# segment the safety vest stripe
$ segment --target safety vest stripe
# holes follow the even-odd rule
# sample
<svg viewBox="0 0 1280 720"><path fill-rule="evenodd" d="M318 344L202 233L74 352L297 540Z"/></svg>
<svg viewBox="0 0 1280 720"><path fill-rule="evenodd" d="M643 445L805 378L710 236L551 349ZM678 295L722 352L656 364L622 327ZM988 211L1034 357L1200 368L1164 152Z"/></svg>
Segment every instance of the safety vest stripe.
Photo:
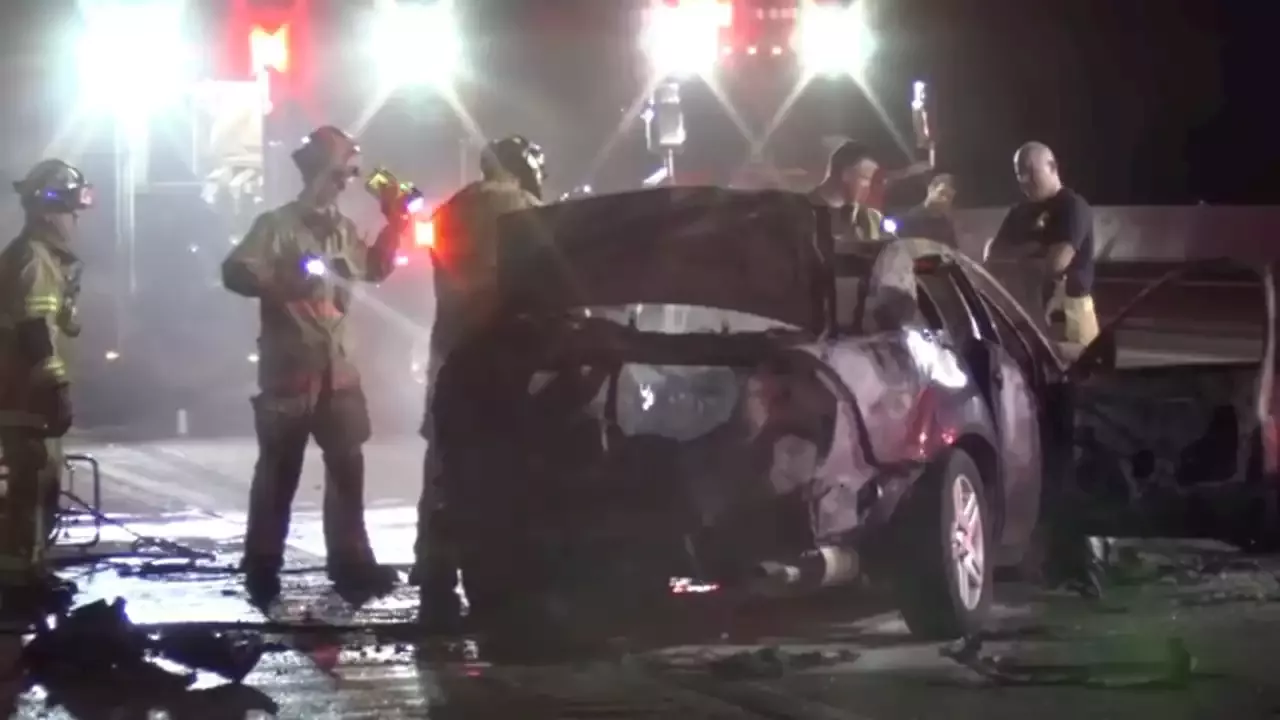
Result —
<svg viewBox="0 0 1280 720"><path fill-rule="evenodd" d="M59 298L55 295L40 295L38 296L30 296L25 299L25 307L28 314L38 314L53 313L57 311L60 305Z"/></svg>
<svg viewBox="0 0 1280 720"><path fill-rule="evenodd" d="M65 378L67 374L67 367L64 361L55 357L50 357L42 364L42 369L45 374L49 375L58 380Z"/></svg>

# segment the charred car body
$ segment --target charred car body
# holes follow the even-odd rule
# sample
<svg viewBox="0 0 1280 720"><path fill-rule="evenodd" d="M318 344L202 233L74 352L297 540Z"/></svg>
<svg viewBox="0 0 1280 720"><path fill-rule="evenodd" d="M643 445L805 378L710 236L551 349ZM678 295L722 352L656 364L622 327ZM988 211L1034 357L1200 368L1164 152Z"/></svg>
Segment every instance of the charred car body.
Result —
<svg viewBox="0 0 1280 720"><path fill-rule="evenodd" d="M1276 265L1214 261L1114 264L1107 274L1115 278L1094 293L1102 306L1114 308L1098 340L1086 349L1069 372L1075 469L1063 498L1077 522L1091 534L1119 536L1213 538L1256 550L1280 547L1280 439L1275 426L1280 400L1275 384L1280 323L1276 305Z"/></svg>
<svg viewBox="0 0 1280 720"><path fill-rule="evenodd" d="M792 193L687 189L604 196L513 215L505 226L498 265L506 309L500 322L449 360L438 379L435 410L444 471L443 544L457 552L469 598L477 613L584 586L619 612L627 600L644 607L668 592L670 577L692 577L724 587L794 592L866 578L887 580L913 632L947 637L977 629L989 606L994 569L1021 562L1042 519L1073 543L1088 534L1216 537L1247 545L1273 541L1277 527L1276 341L1278 332L1273 270L1221 270L1217 264L1172 267L1128 297L1094 346L1070 354L1049 339L1037 288L1026 297L969 259L933 242L910 240L837 247L823 214ZM1192 358L1176 351L1143 358L1130 352L1129 321L1163 294L1188 295L1180 281L1246 284L1260 322L1244 357Z"/></svg>
<svg viewBox="0 0 1280 720"><path fill-rule="evenodd" d="M680 575L742 588L770 579L795 589L851 582L865 573L887 575L912 631L933 637L964 633L980 625L989 606L994 568L1021 560L1037 523L1047 448L1061 446L1040 402L1041 378L1028 376L1055 358L1031 357L1028 370L996 341L951 339L942 314L956 306L931 298L928 276L955 283L943 270L957 260L940 246L906 242L835 249L828 220L801 195L700 189L648 191L589 199L512 215L504 228L498 271L507 311L499 323L451 356L437 381L434 409L444 471L441 532L458 557L472 609L480 613L548 591L586 585L641 604L668 592L668 579ZM638 304L696 308L711 326L677 333L642 329ZM715 400L697 409L705 427L692 428L679 391ZM917 278L916 266L931 259L935 272Z"/></svg>

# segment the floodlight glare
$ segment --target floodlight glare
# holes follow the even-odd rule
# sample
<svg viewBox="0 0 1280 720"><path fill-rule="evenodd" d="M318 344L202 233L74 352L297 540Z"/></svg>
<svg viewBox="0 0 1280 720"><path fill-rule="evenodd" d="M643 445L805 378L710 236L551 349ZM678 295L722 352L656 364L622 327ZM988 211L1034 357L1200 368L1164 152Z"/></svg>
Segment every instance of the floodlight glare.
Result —
<svg viewBox="0 0 1280 720"><path fill-rule="evenodd" d="M179 0L79 0L80 26L77 35L77 54L81 96L87 106L141 117L176 99L189 87L192 58L190 50L183 41L183 2Z"/></svg>
<svg viewBox="0 0 1280 720"><path fill-rule="evenodd" d="M391 87L412 86L431 86L442 88L450 85L459 73L463 51L462 40L451 0L441 0L428 4L403 4L393 0L377 5L371 49L382 81Z"/></svg>
<svg viewBox="0 0 1280 720"><path fill-rule="evenodd" d="M861 79L875 49L875 38L868 25L861 1L850 7L817 4L811 0L800 7L795 44L795 48L806 71L814 75L847 75Z"/></svg>
<svg viewBox="0 0 1280 720"><path fill-rule="evenodd" d="M656 73L662 76L680 78L702 75L710 71L719 60L721 32L732 25L732 5L724 0L683 0L673 6L660 1L650 8L642 40L643 47Z"/></svg>

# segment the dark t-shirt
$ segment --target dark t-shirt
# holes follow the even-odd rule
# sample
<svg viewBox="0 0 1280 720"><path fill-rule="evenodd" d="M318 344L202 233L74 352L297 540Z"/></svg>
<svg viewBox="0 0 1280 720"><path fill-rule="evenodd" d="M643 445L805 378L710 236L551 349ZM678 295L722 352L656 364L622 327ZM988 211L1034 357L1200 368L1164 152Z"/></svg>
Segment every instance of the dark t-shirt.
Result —
<svg viewBox="0 0 1280 720"><path fill-rule="evenodd" d="M878 211L866 206L861 206L855 215L853 206L832 207L822 197L817 188L807 195L811 202L817 207L830 210L832 221L832 232L837 240L852 241L865 241L881 239L881 228L884 218Z"/></svg>
<svg viewBox="0 0 1280 720"><path fill-rule="evenodd" d="M1075 250L1075 255L1065 274L1065 290L1068 297L1082 297L1091 294L1094 277L1094 238L1092 209L1084 198L1069 188L1064 188L1054 196L1042 201L1025 201L1013 207L1006 216L993 243L998 247L1018 247L1030 243L1046 250L1053 245L1064 242L1069 243Z"/></svg>
<svg viewBox="0 0 1280 720"><path fill-rule="evenodd" d="M898 221L897 228L897 236L903 238L925 238L948 246L952 248L957 248L957 239L954 225L950 217L946 213L920 205L904 213Z"/></svg>

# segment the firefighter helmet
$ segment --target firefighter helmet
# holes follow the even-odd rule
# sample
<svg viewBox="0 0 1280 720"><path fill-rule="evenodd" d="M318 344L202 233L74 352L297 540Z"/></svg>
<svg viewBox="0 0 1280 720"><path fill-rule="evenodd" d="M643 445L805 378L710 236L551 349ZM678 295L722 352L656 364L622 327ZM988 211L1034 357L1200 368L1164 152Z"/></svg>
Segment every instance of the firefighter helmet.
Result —
<svg viewBox="0 0 1280 720"><path fill-rule="evenodd" d="M313 177L327 173L335 173L348 178L353 178L359 175L359 166L354 162L360 151L359 146L349 134L334 126L321 126L303 139L301 146L291 154L296 166L307 177Z"/></svg>
<svg viewBox="0 0 1280 720"><path fill-rule="evenodd" d="M515 135L490 142L481 154L481 170L485 177L490 178L504 174L514 176L523 188L535 197L541 199L547 172L545 156L541 147L522 136Z"/></svg>
<svg viewBox="0 0 1280 720"><path fill-rule="evenodd" d="M36 164L22 180L13 183L13 187L22 200L24 207L45 212L72 213L92 206L92 188L80 170L61 160L47 159Z"/></svg>

